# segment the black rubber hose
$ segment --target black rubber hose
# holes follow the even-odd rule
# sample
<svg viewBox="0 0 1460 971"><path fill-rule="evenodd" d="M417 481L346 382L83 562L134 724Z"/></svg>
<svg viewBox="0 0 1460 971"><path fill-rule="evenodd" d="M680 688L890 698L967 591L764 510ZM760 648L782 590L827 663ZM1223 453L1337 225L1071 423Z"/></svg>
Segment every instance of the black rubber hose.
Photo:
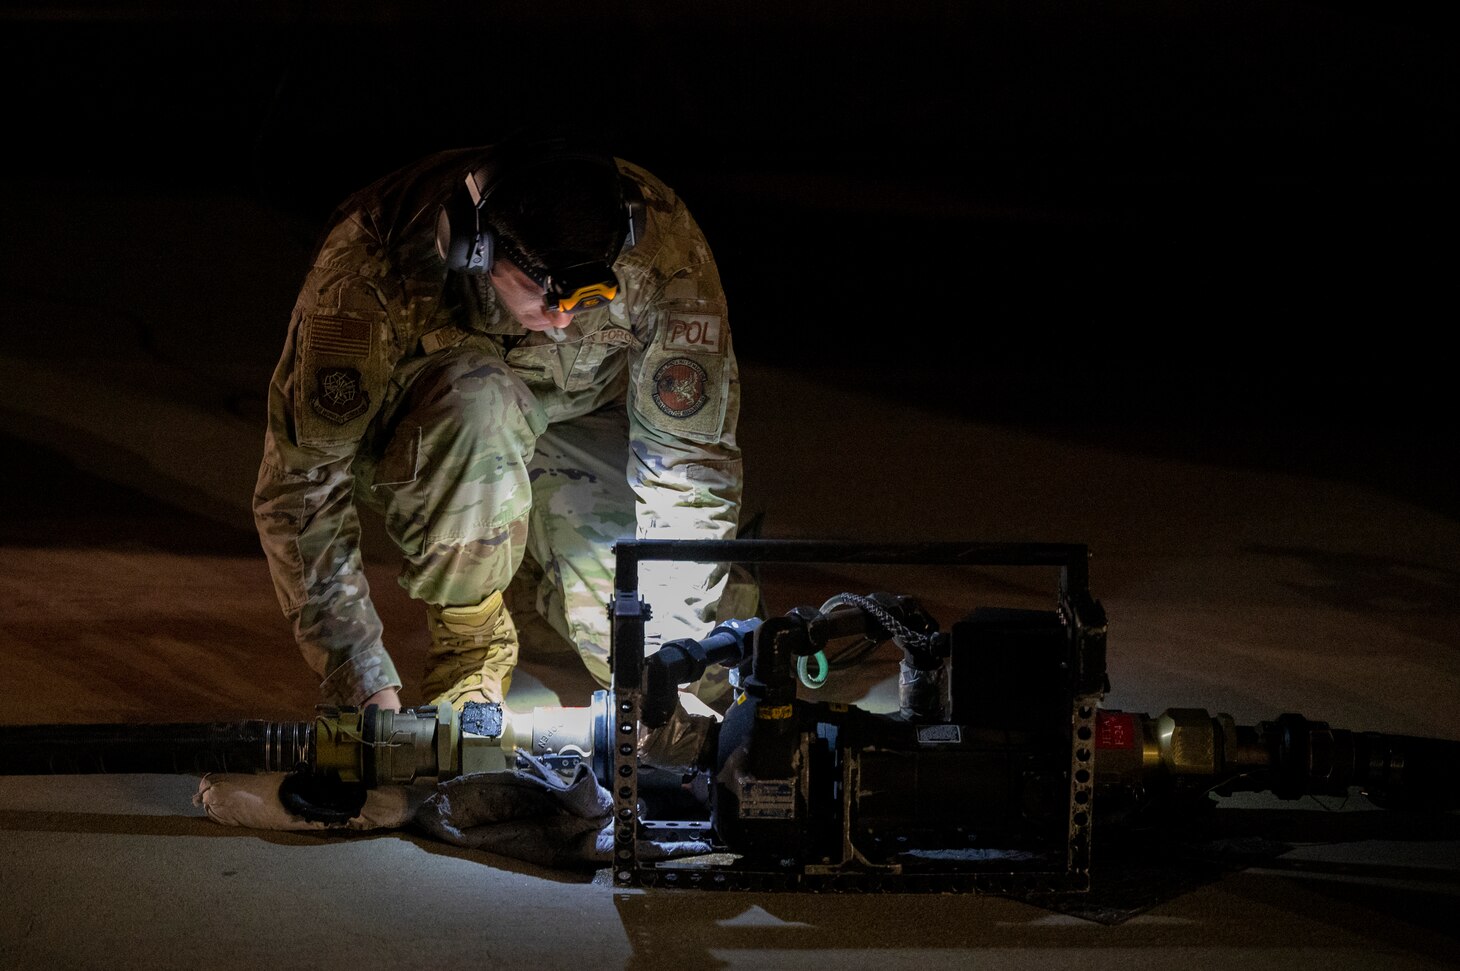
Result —
<svg viewBox="0 0 1460 971"><path fill-rule="evenodd" d="M1343 795L1352 787L1359 787L1372 802L1382 807L1449 811L1460 808L1460 741L1330 728L1325 722L1311 721L1298 714L1287 713L1259 727L1271 750L1271 790L1280 798L1291 799L1310 794Z"/></svg>
<svg viewBox="0 0 1460 971"><path fill-rule="evenodd" d="M121 773L200 774L211 772L243 773L293 770L297 764L313 762L313 723L250 721L227 723L125 724L72 724L0 726L0 775L47 775Z"/></svg>

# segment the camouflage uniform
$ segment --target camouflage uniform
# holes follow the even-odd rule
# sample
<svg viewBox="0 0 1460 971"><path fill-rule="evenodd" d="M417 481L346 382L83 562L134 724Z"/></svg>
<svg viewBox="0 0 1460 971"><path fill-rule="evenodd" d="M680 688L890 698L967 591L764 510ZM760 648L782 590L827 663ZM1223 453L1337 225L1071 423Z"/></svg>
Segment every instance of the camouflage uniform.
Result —
<svg viewBox="0 0 1460 971"><path fill-rule="evenodd" d="M405 559L398 581L413 597L441 606L472 605L507 586L529 553L541 578L536 605L554 628L577 647L591 674L606 684L612 542L620 538L732 538L741 496L741 462L735 436L740 391L721 285L708 245L683 203L657 177L621 161L621 172L641 185L648 220L642 239L613 266L622 286L611 305L579 314L560 333L527 332L500 306L486 278L448 273L433 241L438 207L480 158L480 149L441 152L384 178L342 203L326 232L294 308L285 347L271 384L264 454L254 498L255 518L280 602L328 703L355 704L400 680L385 646L361 562L356 500L378 510ZM721 565L644 564L641 585L655 612L650 637L703 636L714 618L727 575Z"/></svg>

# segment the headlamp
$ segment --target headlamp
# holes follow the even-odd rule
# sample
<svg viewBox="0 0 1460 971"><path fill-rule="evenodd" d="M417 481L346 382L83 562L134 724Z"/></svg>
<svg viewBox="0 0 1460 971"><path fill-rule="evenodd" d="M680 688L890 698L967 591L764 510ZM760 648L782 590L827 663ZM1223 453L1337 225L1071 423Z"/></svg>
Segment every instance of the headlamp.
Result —
<svg viewBox="0 0 1460 971"><path fill-rule="evenodd" d="M601 260L572 265L561 270L550 271L544 282L544 305L547 310L571 314L593 309L607 304L617 295L619 283L610 266Z"/></svg>

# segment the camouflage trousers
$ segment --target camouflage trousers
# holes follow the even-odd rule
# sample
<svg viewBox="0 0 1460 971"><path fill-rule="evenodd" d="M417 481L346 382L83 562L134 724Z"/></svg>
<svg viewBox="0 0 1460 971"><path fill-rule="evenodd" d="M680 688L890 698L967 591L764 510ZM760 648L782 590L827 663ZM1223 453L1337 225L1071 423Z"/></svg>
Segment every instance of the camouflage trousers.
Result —
<svg viewBox="0 0 1460 971"><path fill-rule="evenodd" d="M589 673L604 687L609 683L609 617L614 571L613 542L634 535L636 498L625 479L629 445L628 417L621 402L553 423L529 388L500 358L475 348L439 352L401 388L383 425L385 442L356 461L357 494L382 515L388 534L404 556L398 582L414 598L441 606L470 606L501 590L531 652L533 638L556 635L577 651ZM547 624L522 623L525 609L533 609ZM718 678L701 693L712 698L721 693ZM667 636L704 636L708 629L699 628Z"/></svg>

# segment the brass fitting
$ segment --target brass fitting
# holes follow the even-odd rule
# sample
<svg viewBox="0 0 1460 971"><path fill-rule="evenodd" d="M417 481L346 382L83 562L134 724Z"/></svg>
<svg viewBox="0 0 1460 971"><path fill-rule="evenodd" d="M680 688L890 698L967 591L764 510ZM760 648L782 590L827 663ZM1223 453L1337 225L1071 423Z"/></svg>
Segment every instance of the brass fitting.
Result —
<svg viewBox="0 0 1460 971"><path fill-rule="evenodd" d="M370 786L407 784L419 777L452 776L459 731L454 710L449 705L396 711L373 708L366 709L321 707L317 711L314 725L315 773L336 772L342 782L363 782Z"/></svg>
<svg viewBox="0 0 1460 971"><path fill-rule="evenodd" d="M1213 776L1221 763L1220 743L1217 738L1217 722L1206 710L1193 708L1170 708L1157 718L1156 739L1161 762L1166 771L1176 776Z"/></svg>

